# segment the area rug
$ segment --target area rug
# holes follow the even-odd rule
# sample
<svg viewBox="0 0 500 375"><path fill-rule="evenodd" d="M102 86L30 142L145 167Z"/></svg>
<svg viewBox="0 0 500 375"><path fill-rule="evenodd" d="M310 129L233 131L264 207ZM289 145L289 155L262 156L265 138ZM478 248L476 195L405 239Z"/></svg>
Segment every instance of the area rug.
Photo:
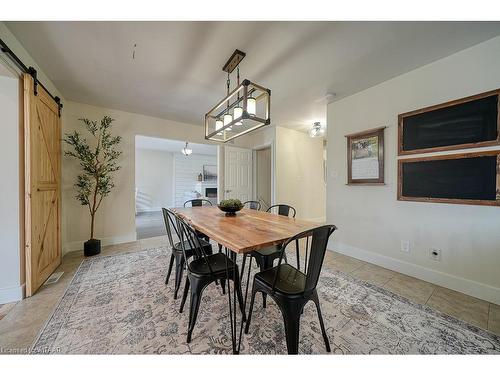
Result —
<svg viewBox="0 0 500 375"><path fill-rule="evenodd" d="M189 301L183 314L178 313L180 299L173 300L173 278L167 286L164 282L170 252L164 247L139 252L92 258L83 261L63 297L32 347L31 353L74 354L199 354L228 354L232 353L227 298L215 284L205 290L191 344L186 343ZM438 312L428 307L413 303L390 292L342 273L323 268L318 288L325 323L330 340L333 354L500 354L500 337ZM249 334L243 336L241 354L286 354L283 319L277 307L269 297L267 309L262 308L262 300L258 295ZM307 304L301 318L299 354L326 354L314 303Z"/></svg>

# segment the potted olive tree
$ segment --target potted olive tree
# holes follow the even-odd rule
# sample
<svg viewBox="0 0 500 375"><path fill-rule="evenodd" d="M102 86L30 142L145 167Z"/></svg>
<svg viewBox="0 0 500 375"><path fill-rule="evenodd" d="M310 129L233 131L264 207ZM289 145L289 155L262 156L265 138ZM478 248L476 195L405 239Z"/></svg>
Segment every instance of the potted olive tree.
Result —
<svg viewBox="0 0 500 375"><path fill-rule="evenodd" d="M78 175L75 183L76 193L75 197L83 206L87 206L90 214L90 239L84 243L84 252L85 256L100 254L101 246L100 240L94 238L94 233L95 215L105 197L109 195L114 186L113 179L113 173L120 169L117 160L121 154L117 147L121 140L121 136L113 136L110 131L114 119L108 116L104 116L100 123L85 118L79 119L91 136L89 141L77 131L69 134L65 134L64 142L73 148L64 155L77 159L81 167L81 171Z"/></svg>

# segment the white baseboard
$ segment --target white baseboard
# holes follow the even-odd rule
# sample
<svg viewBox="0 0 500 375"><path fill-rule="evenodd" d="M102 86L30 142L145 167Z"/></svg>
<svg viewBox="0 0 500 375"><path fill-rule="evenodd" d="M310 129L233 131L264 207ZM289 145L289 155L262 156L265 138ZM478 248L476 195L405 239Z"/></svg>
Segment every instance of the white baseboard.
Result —
<svg viewBox="0 0 500 375"><path fill-rule="evenodd" d="M141 208L136 210L137 213L150 212L161 212L162 208L160 207L154 207L150 208Z"/></svg>
<svg viewBox="0 0 500 375"><path fill-rule="evenodd" d="M19 286L14 286L0 289L0 304L2 304L19 301L23 299L24 297L24 289L25 285L24 284Z"/></svg>
<svg viewBox="0 0 500 375"><path fill-rule="evenodd" d="M105 238L101 238L101 246L105 246L123 243L132 242L138 240L135 232L127 235L112 237ZM84 240L80 241L76 241L70 242L63 244L63 255L70 252L75 251L82 251L83 249Z"/></svg>
<svg viewBox="0 0 500 375"><path fill-rule="evenodd" d="M466 279L431 269L422 266L386 256L338 242L333 245L329 245L329 249L335 249L335 251L388 269L420 279L447 288L478 298L500 305L500 288L480 283L472 280Z"/></svg>

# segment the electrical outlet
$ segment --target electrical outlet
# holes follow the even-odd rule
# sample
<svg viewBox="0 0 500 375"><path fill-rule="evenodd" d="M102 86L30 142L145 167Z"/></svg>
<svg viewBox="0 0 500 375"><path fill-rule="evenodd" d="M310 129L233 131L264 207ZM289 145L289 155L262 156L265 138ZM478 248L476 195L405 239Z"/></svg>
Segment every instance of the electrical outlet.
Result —
<svg viewBox="0 0 500 375"><path fill-rule="evenodd" d="M439 249L438 249L433 248L429 249L429 258L432 260L437 261L441 261L441 250Z"/></svg>
<svg viewBox="0 0 500 375"><path fill-rule="evenodd" d="M409 253L410 251L410 241L408 240L401 240L401 250L402 252Z"/></svg>

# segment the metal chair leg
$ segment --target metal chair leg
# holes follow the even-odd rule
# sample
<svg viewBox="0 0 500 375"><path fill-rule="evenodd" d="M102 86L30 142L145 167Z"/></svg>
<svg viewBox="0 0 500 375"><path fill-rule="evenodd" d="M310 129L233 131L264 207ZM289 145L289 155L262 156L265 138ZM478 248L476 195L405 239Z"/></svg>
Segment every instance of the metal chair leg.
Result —
<svg viewBox="0 0 500 375"><path fill-rule="evenodd" d="M184 286L183 296L181 302L179 313L182 313L183 311L184 306L186 301L190 286L189 280L190 279L186 278L185 287Z"/></svg>
<svg viewBox="0 0 500 375"><path fill-rule="evenodd" d="M249 310L246 322L245 330L245 334L248 334L250 325L251 319L252 314L255 300L255 298L257 291L254 286L252 289L252 294Z"/></svg>
<svg viewBox="0 0 500 375"><path fill-rule="evenodd" d="M175 257L173 253L172 253L170 258L169 265L166 277L165 284L168 284L169 278L170 277L173 266L174 261Z"/></svg>
<svg viewBox="0 0 500 375"><path fill-rule="evenodd" d="M177 295L182 281L182 277L184 269L184 264L185 264L183 255L178 255L180 256L176 256L176 266L175 285L174 296L174 300L177 299Z"/></svg>
<svg viewBox="0 0 500 375"><path fill-rule="evenodd" d="M315 303L317 311L321 329L326 349L327 352L331 352L330 344L329 341L324 324L321 310L318 296L316 291L315 291L312 297L314 303Z"/></svg>

